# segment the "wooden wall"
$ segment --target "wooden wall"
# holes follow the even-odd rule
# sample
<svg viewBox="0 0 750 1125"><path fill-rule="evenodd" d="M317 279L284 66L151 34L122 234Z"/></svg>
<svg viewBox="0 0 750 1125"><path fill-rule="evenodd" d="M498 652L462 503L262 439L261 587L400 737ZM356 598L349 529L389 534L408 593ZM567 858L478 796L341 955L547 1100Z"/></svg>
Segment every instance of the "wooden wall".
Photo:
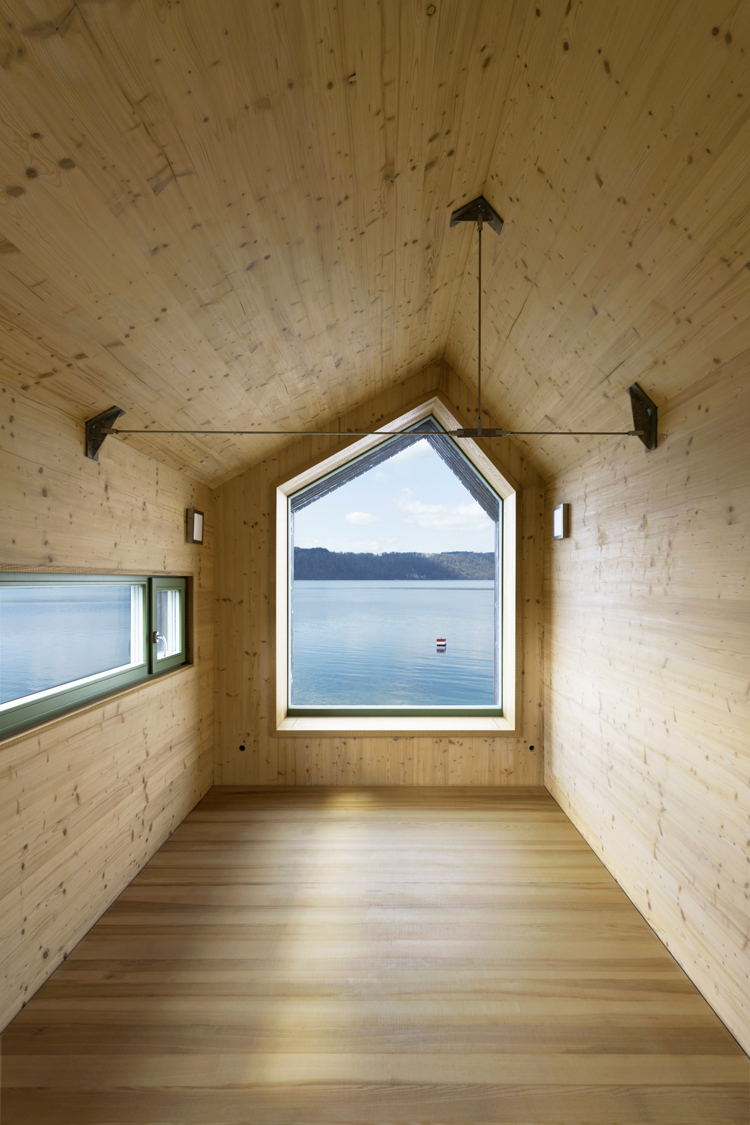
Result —
<svg viewBox="0 0 750 1125"><path fill-rule="evenodd" d="M84 458L82 427L58 411L35 403L16 390L0 384L0 560L1 568L180 573L192 576L194 589L194 665L0 743L0 1029L4 1026L64 958L210 786L212 778L212 581L212 493L201 485L111 438L104 446L98 464ZM184 508L194 502L207 513L207 543L201 548L184 544Z"/></svg>
<svg viewBox="0 0 750 1125"><path fill-rule="evenodd" d="M404 784L453 785L542 784L542 560L541 556L542 484L536 472L509 441L502 441L500 456L506 469L521 485L520 512L519 620L522 637L522 737L398 737L337 738L296 735L277 736L272 730L273 544L276 485L334 448L335 439L302 439L222 486L216 493L217 553L216 740L215 779L217 784ZM470 419L475 400L447 364L437 362L341 419L342 428L365 429L439 389L460 416Z"/></svg>
<svg viewBox="0 0 750 1125"><path fill-rule="evenodd" d="M750 352L745 353L662 406L660 447L648 455L633 438L568 470L548 486L546 520L546 785L747 1051L750 1047L750 904L747 849L750 828L750 615L748 603L748 535L750 504ZM562 500L571 503L571 539L550 543L551 507Z"/></svg>

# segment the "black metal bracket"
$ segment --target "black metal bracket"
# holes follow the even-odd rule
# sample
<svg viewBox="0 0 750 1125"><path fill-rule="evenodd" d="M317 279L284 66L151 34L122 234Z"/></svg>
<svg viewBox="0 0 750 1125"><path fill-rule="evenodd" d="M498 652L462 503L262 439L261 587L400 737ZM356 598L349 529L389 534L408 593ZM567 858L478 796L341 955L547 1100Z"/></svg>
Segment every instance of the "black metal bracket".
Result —
<svg viewBox="0 0 750 1125"><path fill-rule="evenodd" d="M630 396L633 416L633 429L643 431L638 435L648 451L653 451L657 446L657 428L658 414L656 405L636 382L626 389Z"/></svg>
<svg viewBox="0 0 750 1125"><path fill-rule="evenodd" d="M503 220L483 196L480 196L452 212L449 225L453 227L462 222L469 222L476 223L481 221L491 227L496 234L500 234L503 227Z"/></svg>
<svg viewBox="0 0 750 1125"><path fill-rule="evenodd" d="M99 461L99 450L108 435L109 430L120 417L126 413L123 409L114 406L85 422L85 449L86 457L95 461Z"/></svg>

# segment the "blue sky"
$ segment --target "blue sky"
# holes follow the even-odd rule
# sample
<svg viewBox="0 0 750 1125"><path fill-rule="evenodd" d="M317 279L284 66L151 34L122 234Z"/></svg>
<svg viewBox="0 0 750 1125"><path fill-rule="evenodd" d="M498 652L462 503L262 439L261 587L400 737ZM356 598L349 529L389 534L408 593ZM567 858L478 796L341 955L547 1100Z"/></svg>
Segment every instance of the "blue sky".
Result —
<svg viewBox="0 0 750 1125"><path fill-rule="evenodd" d="M429 441L422 440L302 510L295 517L295 545L299 547L324 547L330 550L358 552L415 551L427 553L446 551L494 551L494 525L470 494L434 451Z"/></svg>

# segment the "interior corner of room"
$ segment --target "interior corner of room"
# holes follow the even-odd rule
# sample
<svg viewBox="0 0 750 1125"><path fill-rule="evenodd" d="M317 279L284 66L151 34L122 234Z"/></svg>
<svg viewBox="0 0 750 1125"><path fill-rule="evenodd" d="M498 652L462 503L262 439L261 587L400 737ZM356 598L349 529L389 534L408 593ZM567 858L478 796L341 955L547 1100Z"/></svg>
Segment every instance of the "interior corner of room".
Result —
<svg viewBox="0 0 750 1125"><path fill-rule="evenodd" d="M253 3L254 27L243 5L186 0L179 16L156 5L94 5L41 15L12 0L0 81L3 170L0 201L0 571L7 573L185 577L188 654L183 663L0 738L0 1030L13 1021L189 816L250 791L336 811L345 819L418 788L426 800L489 801L489 792L551 796L745 1052L750 1050L750 961L747 854L750 790L747 553L750 488L750 243L748 149L750 5L645 3L616 12L602 0L547 10L480 0L352 6L334 17L319 0L283 11ZM356 440L378 441L392 423L426 414L471 433L477 461L505 482L514 537L504 576L509 628L503 658L512 671L501 720L295 720L279 677L288 630L279 529L286 486L348 461ZM497 210L500 234L485 223L479 295L476 221L450 227L451 213L479 196ZM125 413L105 428L96 460L86 454L86 421L115 406ZM643 413L659 408L655 448L643 441ZM742 1084L721 1123L740 1122Z"/></svg>

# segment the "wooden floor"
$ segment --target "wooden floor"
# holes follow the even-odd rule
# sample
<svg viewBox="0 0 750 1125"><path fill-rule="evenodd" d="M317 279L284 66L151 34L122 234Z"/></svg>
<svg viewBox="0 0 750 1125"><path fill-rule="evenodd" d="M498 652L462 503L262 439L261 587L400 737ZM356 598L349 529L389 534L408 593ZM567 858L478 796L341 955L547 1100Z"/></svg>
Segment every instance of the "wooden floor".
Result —
<svg viewBox="0 0 750 1125"><path fill-rule="evenodd" d="M545 790L279 789L269 791L213 789L2 1036L2 1125L201 1125L373 1123L556 1125L748 1125L748 1059Z"/></svg>

